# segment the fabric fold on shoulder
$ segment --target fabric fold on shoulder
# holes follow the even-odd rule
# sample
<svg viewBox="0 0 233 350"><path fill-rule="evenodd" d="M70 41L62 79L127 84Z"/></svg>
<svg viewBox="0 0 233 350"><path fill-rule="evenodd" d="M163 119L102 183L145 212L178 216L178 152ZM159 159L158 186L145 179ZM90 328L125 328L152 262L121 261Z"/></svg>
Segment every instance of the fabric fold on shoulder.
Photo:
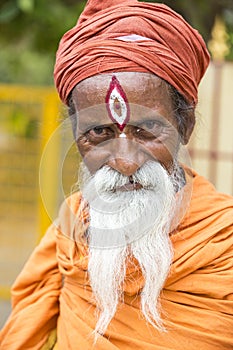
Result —
<svg viewBox="0 0 233 350"><path fill-rule="evenodd" d="M12 312L5 326L0 333L0 346L1 350L19 350L26 349L37 350L41 348L46 341L51 331L56 327L59 310L59 299L62 282L62 277L58 267L56 256L56 228L52 225L40 242L25 265L22 271L16 280L12 288Z"/></svg>

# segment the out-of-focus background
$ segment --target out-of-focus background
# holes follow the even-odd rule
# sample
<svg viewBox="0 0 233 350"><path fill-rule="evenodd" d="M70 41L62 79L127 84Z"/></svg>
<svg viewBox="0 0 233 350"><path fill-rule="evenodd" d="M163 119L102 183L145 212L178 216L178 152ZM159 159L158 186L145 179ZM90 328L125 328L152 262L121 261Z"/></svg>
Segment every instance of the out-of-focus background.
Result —
<svg viewBox="0 0 233 350"><path fill-rule="evenodd" d="M0 215L0 326L3 325L10 311L10 287L34 247L55 215L64 196L70 193L77 178L79 157L75 147L67 136L69 126L60 127L65 117L65 109L60 103L53 85L53 67L57 46L62 34L74 25L86 2L77 0L0 0L0 7ZM197 124L189 148L193 168L213 182L218 190L233 195L233 114L232 110L233 88L233 0L175 0L159 1L168 5L184 16L204 37L212 56L212 62L201 84L197 112Z"/></svg>

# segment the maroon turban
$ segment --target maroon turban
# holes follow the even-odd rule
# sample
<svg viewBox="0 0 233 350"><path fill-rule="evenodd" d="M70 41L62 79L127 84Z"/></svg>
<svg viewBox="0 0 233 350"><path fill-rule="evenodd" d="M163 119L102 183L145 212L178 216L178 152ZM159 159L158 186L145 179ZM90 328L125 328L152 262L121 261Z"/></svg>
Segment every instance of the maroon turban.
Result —
<svg viewBox="0 0 233 350"><path fill-rule="evenodd" d="M57 53L54 73L55 83L61 99L64 103L68 103L68 97L73 88L82 80L100 73L125 71L142 72L151 72L164 79L177 89L190 103L197 104L197 91L198 85L209 63L209 55L205 44L200 34L187 23L182 17L165 5L152 3L145 3L134 0L89 0L75 27L66 33L61 40Z"/></svg>

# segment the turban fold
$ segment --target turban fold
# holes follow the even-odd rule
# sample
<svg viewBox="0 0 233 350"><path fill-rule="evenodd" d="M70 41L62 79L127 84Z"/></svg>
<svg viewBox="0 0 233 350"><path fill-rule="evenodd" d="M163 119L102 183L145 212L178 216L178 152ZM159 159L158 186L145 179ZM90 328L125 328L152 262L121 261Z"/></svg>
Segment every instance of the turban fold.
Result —
<svg viewBox="0 0 233 350"><path fill-rule="evenodd" d="M209 54L201 35L194 29L178 14L165 5L153 3L145 3L134 0L89 0L76 25L63 36L60 42L56 57L54 72L55 84L62 101L67 104L69 95L77 83L89 77L102 73L125 71L142 72L151 72L170 83L191 103L195 105L197 101L197 93L198 85L209 63Z"/></svg>

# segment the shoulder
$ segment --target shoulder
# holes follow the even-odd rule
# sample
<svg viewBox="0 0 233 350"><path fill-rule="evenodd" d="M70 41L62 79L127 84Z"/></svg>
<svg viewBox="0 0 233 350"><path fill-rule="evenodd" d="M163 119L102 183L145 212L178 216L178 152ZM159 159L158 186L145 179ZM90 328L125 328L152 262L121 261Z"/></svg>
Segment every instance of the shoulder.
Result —
<svg viewBox="0 0 233 350"><path fill-rule="evenodd" d="M213 184L203 177L192 171L192 193L189 208L189 218L191 217L195 222L204 220L206 219L216 223L218 222L226 226L233 225L233 197L230 195L222 193L216 190Z"/></svg>
<svg viewBox="0 0 233 350"><path fill-rule="evenodd" d="M233 239L233 197L227 194L219 193L211 183L203 177L193 172L192 185L192 192L185 216L178 227L177 232L173 239L175 243L179 237L184 238L193 244L194 247L206 246L208 244L212 245L212 251L221 246L219 250L220 255L225 250L229 251L232 249Z"/></svg>
<svg viewBox="0 0 233 350"><path fill-rule="evenodd" d="M68 216L74 215L78 212L82 201L82 197L81 192L75 192L64 200L60 207L59 212L59 218L70 217Z"/></svg>
<svg viewBox="0 0 233 350"><path fill-rule="evenodd" d="M88 222L88 207L86 202L83 198L81 192L76 192L70 196L65 199L60 208L58 217L57 222L57 226L60 232L71 238L77 230L82 231L86 226Z"/></svg>

